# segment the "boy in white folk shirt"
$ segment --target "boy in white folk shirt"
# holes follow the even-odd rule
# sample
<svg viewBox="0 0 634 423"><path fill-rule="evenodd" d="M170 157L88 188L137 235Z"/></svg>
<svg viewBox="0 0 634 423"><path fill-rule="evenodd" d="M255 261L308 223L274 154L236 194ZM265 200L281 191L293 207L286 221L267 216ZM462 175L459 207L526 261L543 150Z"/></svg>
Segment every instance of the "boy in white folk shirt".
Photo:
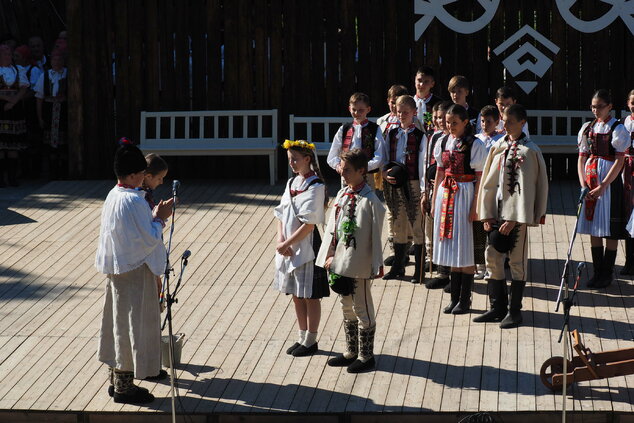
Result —
<svg viewBox="0 0 634 423"><path fill-rule="evenodd" d="M367 159L361 150L355 149L341 154L341 174L346 184L338 193L333 203L334 207L329 217L322 244L316 260L316 265L328 269L331 288L339 294L342 307L346 340L346 351L329 360L327 365L335 367L347 366L348 373L359 373L374 369L375 365L373 350L376 322L371 290L372 279L381 276L383 272L381 236L385 209L373 190L366 184Z"/></svg>

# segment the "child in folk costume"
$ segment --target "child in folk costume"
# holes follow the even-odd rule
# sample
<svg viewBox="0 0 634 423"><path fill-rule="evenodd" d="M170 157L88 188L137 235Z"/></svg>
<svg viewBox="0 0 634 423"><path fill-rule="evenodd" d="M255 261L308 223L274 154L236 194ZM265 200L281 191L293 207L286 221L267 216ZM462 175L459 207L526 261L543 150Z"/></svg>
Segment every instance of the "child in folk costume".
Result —
<svg viewBox="0 0 634 423"><path fill-rule="evenodd" d="M67 92L67 70L65 66L65 55L63 51L55 50L50 57L51 68L43 72L39 79L35 88L36 107L39 124L43 132L44 137L43 141L47 149L50 173L53 178L61 177L65 175L67 167L67 123L68 119Z"/></svg>
<svg viewBox="0 0 634 423"><path fill-rule="evenodd" d="M154 397L145 389L134 385L133 378L158 378L161 374L160 339L160 316L156 276L164 274L166 263L166 251L161 237L165 221L171 214L172 200L158 203L154 217L144 197L144 192L139 189L143 182L146 163L144 156L138 148L129 143L122 145L116 153L114 167L118 183L108 194L102 211L100 237L95 262L97 270L107 275L107 281L98 353L98 359L109 366L111 386L108 391L114 395L114 402L140 404L153 401Z"/></svg>
<svg viewBox="0 0 634 423"><path fill-rule="evenodd" d="M366 183L367 159L361 150L355 149L341 154L341 174L347 186L340 190L334 202L334 209L330 214L322 245L317 258L316 263L328 270L332 289L339 294L343 312L346 341L346 351L329 360L327 365L337 367L346 366L349 373L359 373L373 369L375 365L373 350L376 322L371 290L372 279L382 274L382 231L385 209L373 190Z"/></svg>
<svg viewBox="0 0 634 423"><path fill-rule="evenodd" d="M453 103L450 101L442 101L437 103L433 107L433 114L436 131L429 137L429 141L427 146L425 160L425 165L426 191L423 200L423 209L425 229L425 242L427 258L431 263L433 255L433 218L431 210L432 206L430 201L435 189L435 183L437 164L434 155L434 150L437 143L443 136L449 134L446 125L446 113ZM427 289L437 289L447 287L450 281L450 267L444 266L436 266L436 277L424 283ZM428 268L428 263L426 262L424 267Z"/></svg>
<svg viewBox="0 0 634 423"><path fill-rule="evenodd" d="M496 90L495 103L499 113L500 119L496 128L498 132L504 134L504 120L500 117L502 117L506 108L513 104L517 104L517 97L514 90L510 87L504 86ZM478 118L476 129L476 133L481 133L484 129L480 118ZM528 137L530 137L528 126L527 122L523 128L523 133Z"/></svg>
<svg viewBox="0 0 634 423"><path fill-rule="evenodd" d="M377 123L381 131L385 144L388 135L391 130L400 126L400 122L396 110L396 99L402 95L408 95L408 91L406 87L402 85L392 85L388 91L387 97L387 101L390 112L383 116L377 119ZM393 252L393 239L392 220L388 209L386 217L388 221L388 244ZM393 254L384 259L384 264L391 267L395 258ZM376 187L383 187L382 180L382 173L380 172L374 175L379 175L378 179L382 182L376 183L376 177L375 182ZM405 254L403 258L403 267L409 263L409 254ZM415 124L418 129L423 130L422 126L419 120L415 119ZM408 236L407 250L411 245L411 233Z"/></svg>
<svg viewBox="0 0 634 423"><path fill-rule="evenodd" d="M478 220L477 211L477 195L482 168L486 155L486 149L480 140L473 135L473 128L470 124L466 109L458 104L453 104L446 113L446 123L450 134L445 136L436 144L434 152L437 164L436 185L432 203L434 207L434 244L433 259L434 263L451 267L450 283L451 303L444 309L445 313L459 314L468 313L471 303L471 291L473 283L474 262L474 245L473 222Z"/></svg>
<svg viewBox="0 0 634 423"><path fill-rule="evenodd" d="M329 296L329 289L326 272L314 263L315 257L321 243L317 225L323 224L325 217L324 209L327 202L326 190L318 163L314 144L302 140L294 141L286 140L283 146L287 151L289 165L295 175L288 182L280 203L274 210L275 216L278 220L277 226L276 267L274 286L276 290L292 296L299 328L298 339L286 352L294 357L313 355L318 349L317 337L321 314L321 298Z"/></svg>
<svg viewBox="0 0 634 423"><path fill-rule="evenodd" d="M471 91L470 84L466 77L459 75L455 75L450 80L448 86L448 92L453 103L460 105L467 111L468 119L471 125L475 127L477 122L478 112L474 107L470 107L467 101L467 99Z"/></svg>
<svg viewBox="0 0 634 423"><path fill-rule="evenodd" d="M625 128L630 134L631 142L626 151L623 173L624 195L625 215L630 216L634 208L634 145L632 145L634 142L634 89L628 94L627 105L630 114L623 118L621 122ZM626 259L624 267L621 271L621 275L634 275L634 239L628 236L625 241L625 249ZM628 222L628 231L631 231L630 227Z"/></svg>
<svg viewBox="0 0 634 423"><path fill-rule="evenodd" d="M491 309L483 314L473 319L474 322L486 322L501 321L500 328L510 328L518 326L522 321L521 312L523 292L526 283L528 252L528 227L544 224L548 195L548 178L546 165L539 147L521 131L527 120L526 110L518 103L506 108L503 116L506 135L491 147L483 170L479 198L479 217L484 223L486 232L492 233L491 241L486 249L486 261L489 274L488 287ZM508 299L504 263L508 255L512 278L510 294ZM509 245L502 248L495 238L507 240Z"/></svg>
<svg viewBox="0 0 634 423"><path fill-rule="evenodd" d="M480 110L479 119L482 131L475 136L484 143L487 153L491 148L495 142L504 136L504 130L498 130L497 127L501 120L498 108L494 106L488 105ZM487 241L486 233L482 222L474 222L474 243L475 249L476 273L473 279L484 279L485 275L485 259L484 254Z"/></svg>
<svg viewBox="0 0 634 423"><path fill-rule="evenodd" d="M623 192L623 181L619 174L623 167L625 151L631 146L631 136L616 118L611 117L612 101L607 90L599 90L593 95L591 109L596 118L591 122L585 123L580 130L578 136L579 157L578 162L579 181L582 189L589 189L582 207L578 225L578 233L591 235L591 248L594 271L593 277L588 281L588 287L601 288L611 285L619 238L624 240L627 236L625 229L628 216L624 215ZM602 243L605 237L605 250Z"/></svg>
<svg viewBox="0 0 634 423"><path fill-rule="evenodd" d="M427 141L424 133L414 125L414 119L416 112L416 105L413 97L405 95L398 97L396 105L400 123L400 127L390 130L386 144L386 157L389 163L385 166L383 174L386 181L384 188L385 201L390 212L391 224L393 232L395 258L390 271L382 278L387 280L401 277L405 274L404 257L407 253L408 234L412 234L414 243L415 269L411 282L419 284L424 282L423 255L423 247L425 242L421 208L423 195L425 191L425 158Z"/></svg>
<svg viewBox="0 0 634 423"><path fill-rule="evenodd" d="M6 45L0 45L0 187L5 186L5 171L7 183L12 186L18 186L17 178L19 169L19 152L27 148L26 137L26 125L24 104L21 100L27 93L30 85L25 74L20 72L12 63L12 52L10 47Z"/></svg>
<svg viewBox="0 0 634 423"><path fill-rule="evenodd" d="M357 92L352 95L349 100L349 111L353 119L353 122L342 125L337 132L333 140L327 159L329 166L341 174L340 158L339 157L341 153L356 148L363 150L368 160L368 173L366 176L366 181L374 189L374 183L373 174L378 172L384 162L383 153L383 138L381 133L377 124L368 120L367 116L371 109L369 97L366 94Z"/></svg>
<svg viewBox="0 0 634 423"><path fill-rule="evenodd" d="M431 92L435 85L435 74L433 69L427 66L423 66L417 69L414 81L416 92L414 98L416 102L417 110L417 120L425 125L425 113L432 113L433 106L443 100ZM425 133L429 130L433 130L433 122L427 127L425 129Z"/></svg>

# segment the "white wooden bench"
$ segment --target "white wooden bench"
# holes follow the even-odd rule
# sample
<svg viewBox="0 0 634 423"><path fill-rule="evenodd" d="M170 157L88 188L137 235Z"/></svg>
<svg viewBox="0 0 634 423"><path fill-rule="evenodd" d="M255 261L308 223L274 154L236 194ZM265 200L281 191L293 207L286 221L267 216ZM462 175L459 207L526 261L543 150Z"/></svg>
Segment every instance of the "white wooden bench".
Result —
<svg viewBox="0 0 634 423"><path fill-rule="evenodd" d="M141 111L141 130L139 147L146 153L152 152L163 156L218 155L245 155L249 156L258 155L268 156L271 186L275 183L277 173L278 113L277 109L269 110L196 111L158 112Z"/></svg>
<svg viewBox="0 0 634 423"><path fill-rule="evenodd" d="M528 110L528 123L531 139L537 143L545 154L574 154L577 150L577 133L584 122L594 119L591 111L546 110ZM352 121L350 117L301 117L289 115L289 129L290 139L294 140L297 135L315 144L318 154L327 156L333 137L341 124Z"/></svg>

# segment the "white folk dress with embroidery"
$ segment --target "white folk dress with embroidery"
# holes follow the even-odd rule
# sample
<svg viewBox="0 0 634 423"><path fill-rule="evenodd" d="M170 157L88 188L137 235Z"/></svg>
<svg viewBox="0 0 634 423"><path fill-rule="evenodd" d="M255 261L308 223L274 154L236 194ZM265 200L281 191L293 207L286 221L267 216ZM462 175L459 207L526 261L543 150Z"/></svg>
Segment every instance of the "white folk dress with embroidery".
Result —
<svg viewBox="0 0 634 423"><path fill-rule="evenodd" d="M95 261L95 265L98 271L108 275L105 293L98 352L98 360L119 370L133 371L137 379L157 375L160 370L160 315L156 277L164 272L166 263L166 251L162 238L162 224L153 221L152 213L145 199L145 192L121 187L114 187L107 196L102 212L100 235Z"/></svg>
<svg viewBox="0 0 634 423"><path fill-rule="evenodd" d="M610 208L611 200L611 188L608 186L603 194L596 202L593 219L592 221L585 219L585 201L584 201L579 219L578 233L591 235L597 237L609 237L611 232L610 229L610 222L611 212ZM618 125L613 132L611 143L616 152L623 153L631 144L630 135L626 130L623 125ZM598 181L602 181L606 177L614 162L599 158L597 168ZM607 122L597 122L592 129L596 134L604 134L609 132L616 119L612 118ZM592 122L586 122L581 128L578 134L578 148L580 153L591 153L588 144L582 142L582 137L585 130ZM590 161L586 161L586 169Z"/></svg>
<svg viewBox="0 0 634 423"><path fill-rule="evenodd" d="M18 69L12 66L0 66L0 75L4 81L7 86L13 85L16 79L19 78L19 87L29 87L30 85L25 73L21 73Z"/></svg>
<svg viewBox="0 0 634 423"><path fill-rule="evenodd" d="M67 69L65 67L61 72L57 72L52 69L47 70L49 78L51 85L51 96L57 96L59 89L59 81L66 77L67 73ZM36 98L44 98L44 74L42 74L38 80L34 90Z"/></svg>
<svg viewBox="0 0 634 423"><path fill-rule="evenodd" d="M455 194L452 233L452 238L445 238L441 240L439 236L440 232L441 212L445 189L439 181L434 210L433 249L433 263L444 266L463 267L474 265L473 226L469 219L469 215L475 191L475 182L458 182L458 189ZM487 154L486 148L480 139L475 138L471 149L470 167L477 172L482 172ZM442 138L437 141L435 146L434 155L439 168L442 168ZM445 151L454 151L458 140L450 134L445 147Z"/></svg>
<svg viewBox="0 0 634 423"><path fill-rule="evenodd" d="M324 201L325 197L325 186L321 183L309 184L318 177L314 175L305 179L300 174L292 180L292 185L288 182L280 203L274 210L274 216L282 222L282 233L286 240L303 224L323 224L325 219ZM291 294L301 298L311 298L313 286L314 265L315 253L313 249L313 232L297 243L290 245L293 252L292 256L284 256L276 252L275 260L276 266L274 285L275 289L286 294ZM295 191L305 191L291 197L291 189Z"/></svg>

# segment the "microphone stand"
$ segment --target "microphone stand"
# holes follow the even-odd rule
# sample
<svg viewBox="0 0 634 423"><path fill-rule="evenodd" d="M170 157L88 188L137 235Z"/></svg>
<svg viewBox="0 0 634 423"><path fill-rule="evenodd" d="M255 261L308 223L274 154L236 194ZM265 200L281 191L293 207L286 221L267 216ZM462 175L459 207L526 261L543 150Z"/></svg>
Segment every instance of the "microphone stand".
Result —
<svg viewBox="0 0 634 423"><path fill-rule="evenodd" d="M175 398L175 378L176 376L174 367L173 338L171 311L171 306L174 301L173 297L170 293L170 287L169 282L170 274L173 270L170 263L170 259L171 247L174 230L174 224L176 205L177 191L180 185L179 180L174 180L172 187L172 203L171 226L167 250L166 265L164 276L164 286L166 306L166 318L169 323L168 326L168 345L170 368L171 375L170 380L172 418L172 422L176 423Z"/></svg>
<svg viewBox="0 0 634 423"><path fill-rule="evenodd" d="M576 238L579 222L579 218L585 197L590 190L586 187L581 190L577 207L576 220L572 236L570 241L566 260L562 274L556 305L556 312L558 312L560 303L564 303L564 323L558 341L560 344L563 337L563 375L562 398L562 423L566 422L567 377L568 351L568 336L563 336L569 332L569 322L570 312L577 289L583 268L585 267L585 263L578 263L576 281L573 288L573 295L569 299L569 288L568 284L569 266L571 259L573 245Z"/></svg>

